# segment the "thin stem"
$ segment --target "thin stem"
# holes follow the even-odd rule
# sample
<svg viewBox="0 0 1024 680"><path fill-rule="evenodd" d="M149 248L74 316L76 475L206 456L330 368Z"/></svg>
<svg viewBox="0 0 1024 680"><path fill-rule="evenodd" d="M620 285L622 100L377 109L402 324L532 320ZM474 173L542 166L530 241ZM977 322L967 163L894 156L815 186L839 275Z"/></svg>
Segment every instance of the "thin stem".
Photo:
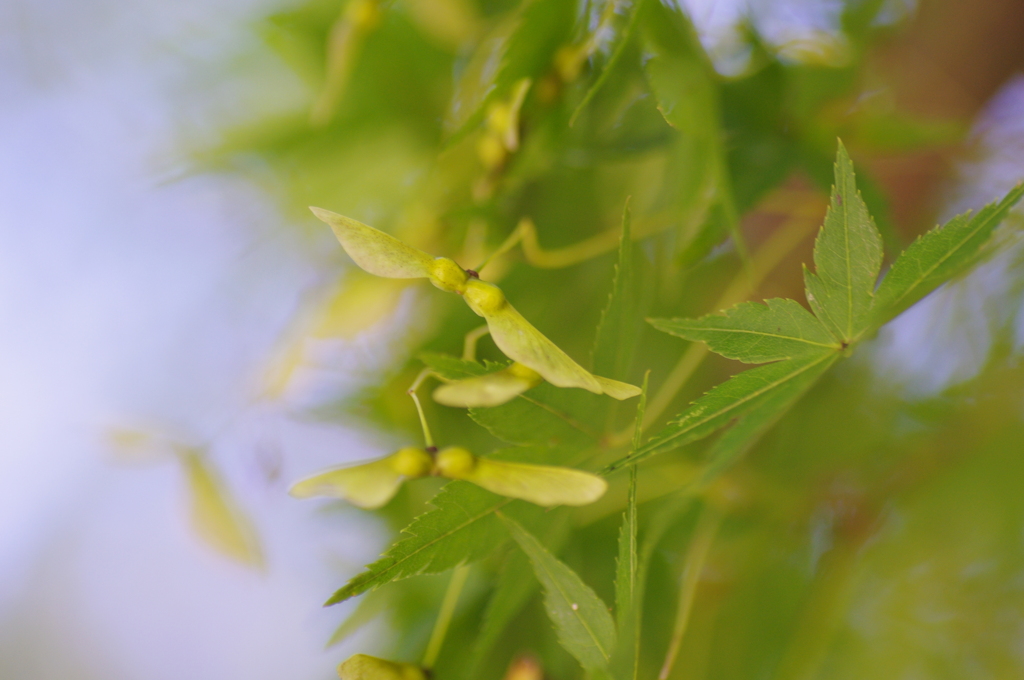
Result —
<svg viewBox="0 0 1024 680"><path fill-rule="evenodd" d="M657 680L666 680L671 672L678 655L692 609L698 583L711 545L721 523L722 515L715 507L708 503L702 511L688 548L681 579L679 606L670 644Z"/></svg>
<svg viewBox="0 0 1024 680"><path fill-rule="evenodd" d="M463 360L470 361L475 361L476 346L479 339L490 332L489 327L485 324L470 331L465 335L464 342Z"/></svg>
<svg viewBox="0 0 1024 680"><path fill-rule="evenodd" d="M475 269L478 273L482 272L487 265L495 258L507 252L521 240L524 221L529 218L523 218L512 232L508 236L503 243L480 264Z"/></svg>
<svg viewBox="0 0 1024 680"><path fill-rule="evenodd" d="M428 449L434 447L434 442L428 426L423 408L416 392L421 384L431 373L430 369L424 368L417 377L408 390L408 393L414 401L418 414L425 441L425 445Z"/></svg>
<svg viewBox="0 0 1024 680"><path fill-rule="evenodd" d="M463 564L454 569L448 588L446 592L430 639L423 657L422 666L427 669L432 668L437 659L453 616L458 600L470 570L468 565Z"/></svg>

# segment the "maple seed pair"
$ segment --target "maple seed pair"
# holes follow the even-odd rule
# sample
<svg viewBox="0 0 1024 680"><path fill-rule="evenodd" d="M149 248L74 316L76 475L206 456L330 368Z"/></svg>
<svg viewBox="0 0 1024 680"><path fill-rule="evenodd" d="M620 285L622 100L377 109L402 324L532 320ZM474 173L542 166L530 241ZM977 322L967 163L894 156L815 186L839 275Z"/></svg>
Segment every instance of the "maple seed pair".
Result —
<svg viewBox="0 0 1024 680"><path fill-rule="evenodd" d="M341 498L360 508L371 509L382 507L393 497L404 480L433 475L470 482L496 494L528 501L546 507L561 505L584 505L596 501L606 491L607 483L596 475L569 468L501 461L478 457L463 447L449 447L433 454L426 449L406 447L376 461L328 470L298 482L288 491L292 496L300 498L323 496Z"/></svg>
<svg viewBox="0 0 1024 680"><path fill-rule="evenodd" d="M531 324L509 303L501 289L476 277L449 258L432 256L408 245L385 233L347 217L312 206L312 212L330 226L343 247L356 264L369 273L388 278L426 278L439 289L460 294L473 312L486 320L493 341L503 353L523 368L532 371L541 378L558 387L578 387L597 394L606 394L620 400L637 396L641 393L637 386L594 375L584 369ZM470 388L462 397L441 403L459 406L494 406L495 394L489 394L487 403L469 401L476 392ZM506 386L492 391L510 399L523 390L509 391ZM533 377L517 383L518 387L537 384ZM494 378L499 382L507 382L507 375Z"/></svg>
<svg viewBox="0 0 1024 680"><path fill-rule="evenodd" d="M337 672L341 680L424 680L428 677L422 668L409 663L395 662L363 654L356 654L338 666Z"/></svg>

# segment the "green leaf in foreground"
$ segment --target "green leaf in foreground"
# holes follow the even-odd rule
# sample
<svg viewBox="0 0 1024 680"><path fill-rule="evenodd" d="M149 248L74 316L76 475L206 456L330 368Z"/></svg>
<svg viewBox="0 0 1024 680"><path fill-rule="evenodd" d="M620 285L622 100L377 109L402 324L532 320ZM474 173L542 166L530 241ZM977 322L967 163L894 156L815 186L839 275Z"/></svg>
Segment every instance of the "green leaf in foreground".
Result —
<svg viewBox="0 0 1024 680"><path fill-rule="evenodd" d="M821 355L766 364L740 373L713 388L672 421L659 433L638 450L606 467L604 472L609 473L626 465L637 463L656 454L671 450L706 437L748 413L765 402L772 401L777 394L793 389L792 384L809 386L839 358L840 352L829 352Z"/></svg>
<svg viewBox="0 0 1024 680"><path fill-rule="evenodd" d="M531 534L509 517L501 515L511 535L530 559L537 577L544 589L545 608L555 627L560 643L577 659L584 669L592 671L604 668L608 663L615 645L616 637L615 625L606 605L580 578L574 571L555 557Z"/></svg>
<svg viewBox="0 0 1024 680"><path fill-rule="evenodd" d="M832 332L836 338L849 342L868 326L874 288L881 266L883 253L881 237L856 187L853 165L844 147L840 141L835 166L835 178L830 205L822 228L816 240L814 250L815 274L805 270L805 279L807 299L816 315Z"/></svg>
<svg viewBox="0 0 1024 680"><path fill-rule="evenodd" d="M1019 183L1000 201L989 204L972 216L968 213L956 216L944 225L921 236L895 261L876 291L872 313L873 326L878 327L894 318L942 284L973 266L982 252L982 247L1008 212L1024 195L1024 183Z"/></svg>
<svg viewBox="0 0 1024 680"><path fill-rule="evenodd" d="M402 532L403 537L390 547L382 557L336 592L325 604L335 604L390 582L421 574L439 573L458 565L478 560L490 553L509 537L494 513L500 509L524 522L544 512L537 506L494 494L468 482L455 481L445 486L430 502L435 508L414 519ZM499 460L553 464L569 463L574 454L575 449L542 447L520 447L493 451L489 457Z"/></svg>
<svg viewBox="0 0 1024 680"><path fill-rule="evenodd" d="M716 477L727 469L757 442L759 438L773 426L834 362L840 358L840 353L833 353L823 365L803 374L774 390L721 436L708 451L706 464L695 484L699 488L713 481Z"/></svg>
<svg viewBox="0 0 1024 680"><path fill-rule="evenodd" d="M766 301L764 305L753 302L744 302L722 313L709 315L695 319L653 319L649 322L659 330L688 340L705 342L711 350L726 357L749 363L762 363L792 358L812 356L839 349L839 344L819 321L794 300L775 298Z"/></svg>
<svg viewBox="0 0 1024 680"><path fill-rule="evenodd" d="M514 549L503 563L484 616L480 632L474 643L472 669L476 669L512 620L527 603L539 588L538 579L524 578L530 569L529 559L522 550ZM544 543L555 551L563 543L570 527L567 521L569 515L562 513L556 514L551 520L552 514L547 513L547 525L541 533Z"/></svg>
<svg viewBox="0 0 1024 680"><path fill-rule="evenodd" d="M366 571L353 578L324 604L332 605L390 582L419 574L439 573L463 563L471 562L486 556L508 537L494 512L511 504L513 500L489 492L470 483L457 481L445 486L431 502L436 508L418 517L403 531L404 537L389 548L379 560L368 566Z"/></svg>

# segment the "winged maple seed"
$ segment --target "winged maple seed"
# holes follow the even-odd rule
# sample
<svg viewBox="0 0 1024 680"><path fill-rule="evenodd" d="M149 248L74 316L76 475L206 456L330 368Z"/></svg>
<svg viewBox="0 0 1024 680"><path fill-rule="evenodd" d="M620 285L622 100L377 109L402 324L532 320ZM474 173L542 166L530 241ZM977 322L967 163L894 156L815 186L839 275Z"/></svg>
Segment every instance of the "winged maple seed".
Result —
<svg viewBox="0 0 1024 680"><path fill-rule="evenodd" d="M390 278L427 278L436 288L461 295L473 312L485 319L491 335L499 349L518 364L533 371L543 379L559 387L576 387L622 400L639 395L641 389L629 384L594 375L584 369L531 324L508 302L500 288L478 278L475 272L468 272L448 257L434 257L374 228L342 215L311 206L312 212L331 227L342 246L359 267L375 275ZM509 400L528 387L516 393L509 388L508 376L501 376L491 381L504 381L504 386L489 391L504 394ZM496 405L494 394L485 398L492 403L460 403L456 405ZM515 387L526 384L520 379Z"/></svg>
<svg viewBox="0 0 1024 680"><path fill-rule="evenodd" d="M431 394L435 402L448 406L459 407L488 407L501 405L522 393L540 384L543 380L540 374L517 361L507 367L496 372L455 381L440 386Z"/></svg>
<svg viewBox="0 0 1024 680"><path fill-rule="evenodd" d="M421 667L409 663L395 662L363 654L356 654L339 665L337 670L340 680L425 680L428 676Z"/></svg>
<svg viewBox="0 0 1024 680"><path fill-rule="evenodd" d="M470 482L496 494L528 501L546 507L561 505L584 505L596 501L606 491L607 483L596 475L569 468L493 460L476 456L463 447L449 447L435 454L425 449L406 447L379 460L329 470L300 481L292 486L289 494L301 498L324 496L341 498L363 509L381 508L393 497L404 480L433 475Z"/></svg>

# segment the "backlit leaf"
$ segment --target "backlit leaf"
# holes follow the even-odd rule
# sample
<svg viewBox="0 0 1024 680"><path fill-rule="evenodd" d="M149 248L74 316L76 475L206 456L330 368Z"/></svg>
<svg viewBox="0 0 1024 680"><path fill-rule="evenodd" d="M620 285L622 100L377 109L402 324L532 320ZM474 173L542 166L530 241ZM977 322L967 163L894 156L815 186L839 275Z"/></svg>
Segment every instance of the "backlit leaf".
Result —
<svg viewBox="0 0 1024 680"><path fill-rule="evenodd" d="M853 165L845 149L840 141L834 169L835 179L829 208L822 228L816 240L814 250L815 274L805 270L806 298L820 321L839 339L849 342L868 326L874 288L882 262L882 242L881 237L856 187Z"/></svg>
<svg viewBox="0 0 1024 680"><path fill-rule="evenodd" d="M258 566L262 565L262 555L253 526L234 501L215 472L208 464L201 453L195 450L182 448L179 452L184 466L191 498L191 520L196 531L208 544L227 556L247 564Z"/></svg>
<svg viewBox="0 0 1024 680"><path fill-rule="evenodd" d="M512 549L506 558L502 559L502 565L484 616L479 636L474 642L472 668L477 668L512 620L517 615L539 588L539 582L534 578L524 578L524 574L528 574L531 568L529 559L521 549ZM556 550L564 541L570 527L567 521L568 515L555 512L545 514L544 528L538 533L549 550Z"/></svg>
<svg viewBox="0 0 1024 680"><path fill-rule="evenodd" d="M605 603L580 578L574 571L554 556L531 534L508 516L501 516L513 537L530 559L537 577L543 586L545 606L549 617L554 625L559 641L580 663L586 670L596 670L606 667L616 642L615 625Z"/></svg>
<svg viewBox="0 0 1024 680"><path fill-rule="evenodd" d="M502 525L496 518L495 511L515 501L494 494L467 482L453 482L444 487L431 502L435 508L416 518L403 532L403 537L388 549L380 559L367 567L366 571L353 578L327 601L327 605L339 603L349 598L393 581L421 574L443 572L455 566L482 558L507 538Z"/></svg>
<svg viewBox="0 0 1024 680"><path fill-rule="evenodd" d="M813 386L817 379L840 355L835 352L824 367L807 372L774 390L721 435L706 454L707 463L694 485L698 489L710 483L732 465L747 451Z"/></svg>
<svg viewBox="0 0 1024 680"><path fill-rule="evenodd" d="M972 216L968 213L956 216L944 225L921 236L895 261L876 291L872 315L875 326L880 326L901 313L943 283L962 273L975 264L983 246L1011 208L1024 196L1024 184L1017 184L1002 200L989 204Z"/></svg>
<svg viewBox="0 0 1024 680"><path fill-rule="evenodd" d="M775 298L764 303L744 302L723 312L694 319L653 319L649 321L655 328L688 340L705 342L711 350L726 357L749 363L762 363L784 359L809 356L839 349L840 345L824 326L795 300Z"/></svg>
<svg viewBox="0 0 1024 680"><path fill-rule="evenodd" d="M837 351L820 355L766 364L735 375L725 382L713 388L665 426L662 431L635 452L609 465L604 472L610 472L625 465L639 462L653 455L674 449L703 438L724 427L774 396L779 391L787 391L792 383L814 382L841 356Z"/></svg>

